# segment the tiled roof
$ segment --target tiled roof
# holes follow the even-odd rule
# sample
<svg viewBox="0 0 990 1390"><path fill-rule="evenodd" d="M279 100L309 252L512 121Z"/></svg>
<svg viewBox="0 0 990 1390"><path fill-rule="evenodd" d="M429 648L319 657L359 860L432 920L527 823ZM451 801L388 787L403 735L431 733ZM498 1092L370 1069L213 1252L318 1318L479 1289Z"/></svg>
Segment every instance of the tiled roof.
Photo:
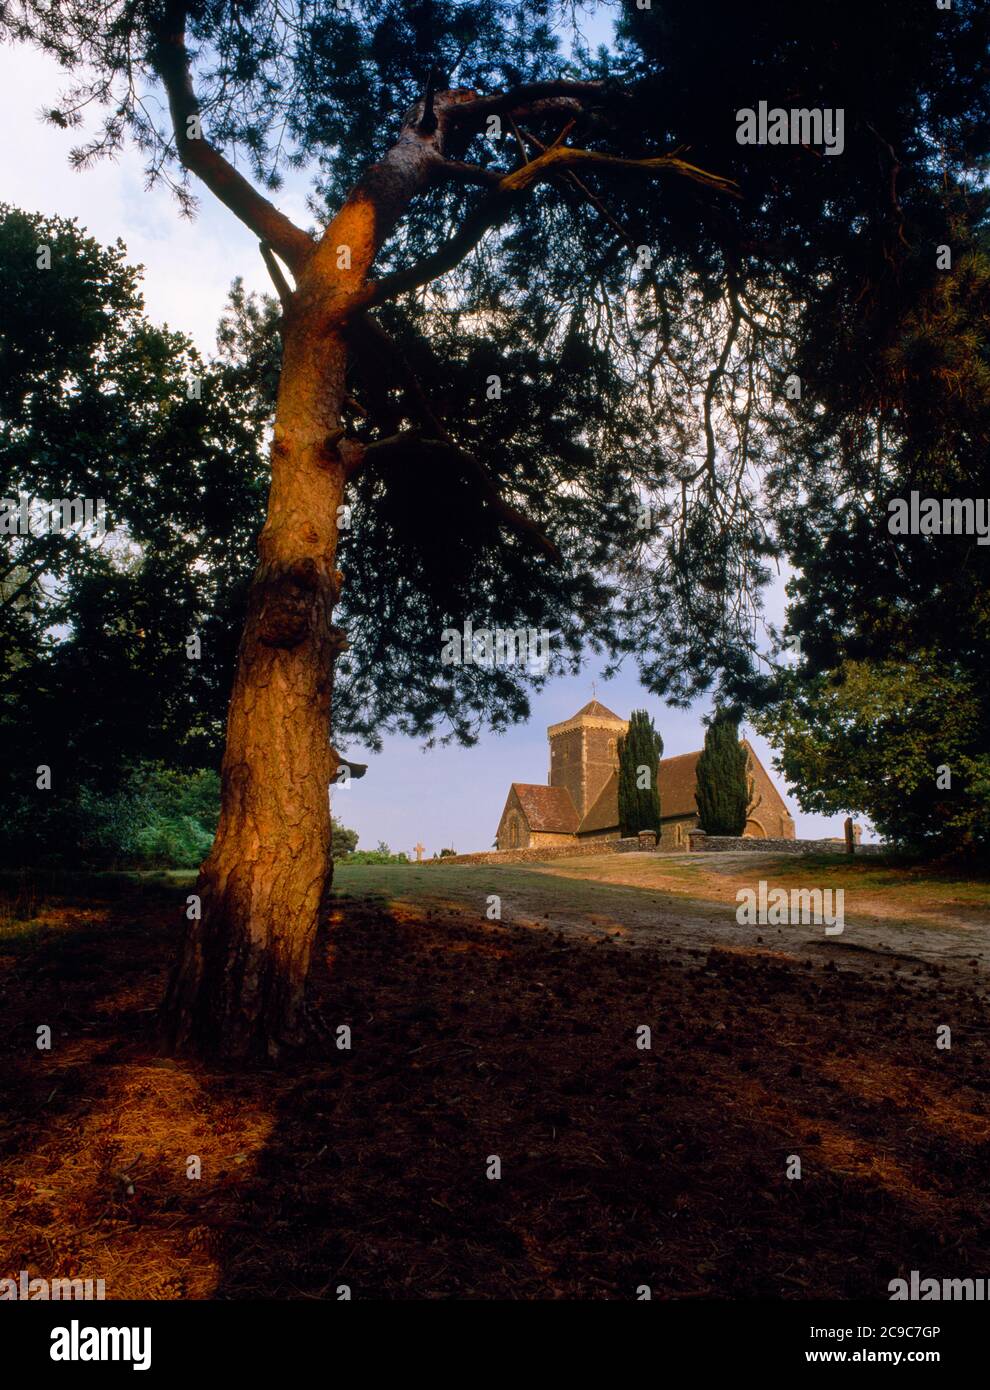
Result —
<svg viewBox="0 0 990 1390"><path fill-rule="evenodd" d="M512 787L522 807L531 830L549 833L597 833L618 829L618 775L613 771L580 824L575 806L566 788L532 784L513 783ZM662 820L690 816L697 813L696 792L697 764L701 750L662 759L659 763L658 776ZM591 701L579 714L588 714L598 717L615 717L597 701ZM769 791L783 810L787 809L772 781L768 778ZM748 755L759 766L755 753L747 742L742 740Z"/></svg>
<svg viewBox="0 0 990 1390"><path fill-rule="evenodd" d="M701 750L660 760L658 776L661 805L661 818L686 816L696 813L695 789L697 761ZM613 772L579 826L579 834L615 829L618 825L618 775Z"/></svg>
<svg viewBox="0 0 990 1390"><path fill-rule="evenodd" d="M522 808L531 831L550 833L574 833L578 827L578 815L569 791L565 788L536 784L513 783L512 788Z"/></svg>
<svg viewBox="0 0 990 1390"><path fill-rule="evenodd" d="M658 776L660 797L661 818L691 815L697 811L695 794L696 786L696 769L701 750L674 756L660 760Z"/></svg>
<svg viewBox="0 0 990 1390"><path fill-rule="evenodd" d="M618 825L618 800L617 796L618 780L617 773L613 772L578 827L580 833L615 829Z"/></svg>
<svg viewBox="0 0 990 1390"><path fill-rule="evenodd" d="M594 698L580 710L571 718L578 718L586 715L601 718L606 718L614 720L618 722L626 722Z"/></svg>

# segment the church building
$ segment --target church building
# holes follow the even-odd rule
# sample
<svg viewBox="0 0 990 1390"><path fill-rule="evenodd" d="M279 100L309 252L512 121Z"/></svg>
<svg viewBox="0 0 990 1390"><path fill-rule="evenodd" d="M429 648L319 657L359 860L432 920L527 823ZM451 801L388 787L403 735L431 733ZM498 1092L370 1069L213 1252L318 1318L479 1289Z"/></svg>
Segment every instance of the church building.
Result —
<svg viewBox="0 0 990 1390"><path fill-rule="evenodd" d="M628 724L594 698L571 718L548 727L550 761L548 785L512 783L495 837L499 850L559 845L594 839L610 839L620 837L618 810L618 738L625 733ZM695 796L698 751L659 760L658 771L661 817L661 850L688 849L687 831L700 826ZM750 796L744 835L748 837L794 839L795 825L786 805L748 741L744 739Z"/></svg>

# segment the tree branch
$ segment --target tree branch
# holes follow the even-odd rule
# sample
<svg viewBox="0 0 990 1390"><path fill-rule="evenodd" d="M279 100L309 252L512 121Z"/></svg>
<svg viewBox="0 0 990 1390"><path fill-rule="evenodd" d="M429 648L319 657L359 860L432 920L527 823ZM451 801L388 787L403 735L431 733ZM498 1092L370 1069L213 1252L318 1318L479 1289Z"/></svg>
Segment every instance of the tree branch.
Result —
<svg viewBox="0 0 990 1390"><path fill-rule="evenodd" d="M604 219L618 234L631 250L637 250L637 244L634 238L610 212L604 203L578 176L572 169L566 172L566 178L599 213ZM548 148L527 130L525 137L540 153L545 153ZM523 136L513 122L513 128L521 145L523 140ZM524 162L529 163L527 155L523 145Z"/></svg>
<svg viewBox="0 0 990 1390"><path fill-rule="evenodd" d="M366 309L433 280L454 268L481 240L487 232L507 219L514 205L515 197L500 191L505 181L503 176L496 191L468 216L458 232L431 255L420 262L370 283L355 298L353 308Z"/></svg>
<svg viewBox="0 0 990 1390"><path fill-rule="evenodd" d="M264 261L284 309L288 308L292 298L292 292L270 246L263 241L258 244Z"/></svg>
<svg viewBox="0 0 990 1390"><path fill-rule="evenodd" d="M294 273L298 273L313 250L313 240L258 192L204 137L201 129L199 108L192 84L185 34L188 5L180 0L169 0L156 35L153 63L167 94L177 151L185 167L197 175L218 199L222 202L264 242L274 248Z"/></svg>
<svg viewBox="0 0 990 1390"><path fill-rule="evenodd" d="M380 364L382 353L393 362L401 375L405 394L410 397L413 403L412 413L437 436L451 444L455 443L433 408L420 382L400 346L374 318L367 314L362 314L355 321L355 326L370 342L370 355L374 356L376 364Z"/></svg>
<svg viewBox="0 0 990 1390"><path fill-rule="evenodd" d="M439 74L436 67L431 67L429 74L424 98L423 113L419 123L419 130L427 134L431 134L437 129L438 121L434 107L434 100L439 78Z"/></svg>
<svg viewBox="0 0 990 1390"><path fill-rule="evenodd" d="M639 159L631 159L554 144L535 158L502 178L500 188L506 192L524 191L538 181L574 167L587 167L601 172L614 171L649 173L673 172L721 192L740 197L738 185L733 181L690 164L675 154Z"/></svg>
<svg viewBox="0 0 990 1390"><path fill-rule="evenodd" d="M492 194L466 220L456 235L422 261L367 285L354 296L349 305L350 312L366 309L437 278L455 267L480 241L486 232L503 222L511 213L515 198L541 180L572 172L574 167L588 167L601 172L636 172L650 174L672 172L731 196L741 196L735 182L690 164L676 153L638 160L567 147L561 143L564 131L553 144L527 163L499 178ZM586 197L595 198L579 184ZM604 211L599 199L596 205Z"/></svg>
<svg viewBox="0 0 990 1390"><path fill-rule="evenodd" d="M3 592L3 586L0 586L0 609L14 604L23 592L34 585L44 571L49 562L50 557L46 556L34 569L29 571L25 579L21 582L9 593Z"/></svg>
<svg viewBox="0 0 990 1390"><path fill-rule="evenodd" d="M563 556L554 542L549 539L532 519L505 501L483 463L472 453L451 442L437 441L436 447L453 455L468 465L478 482L490 508L500 521L545 555L555 564L563 564ZM424 445L433 445L433 441L424 441Z"/></svg>
<svg viewBox="0 0 990 1390"><path fill-rule="evenodd" d="M464 184L477 184L493 190L498 188L504 175L504 171L464 162L446 159L438 159L436 166L436 174L438 178L444 178Z"/></svg>
<svg viewBox="0 0 990 1390"><path fill-rule="evenodd" d="M519 151L521 164L527 164L529 157L519 126L510 115L508 119ZM546 147L539 145L540 150Z"/></svg>
<svg viewBox="0 0 990 1390"><path fill-rule="evenodd" d="M486 503L503 524L516 532L555 563L562 563L562 556L558 548L529 517L505 501L487 469L477 456L460 446L451 436L434 410L401 349L380 324L368 315L362 315L355 325L371 340L376 348L390 355L402 374L405 391L412 399L415 412L437 438L424 438L421 429L409 429L364 446L361 455L354 457L354 466L349 469L349 480L371 463L378 462L414 443L437 452L446 453L467 465L478 483Z"/></svg>
<svg viewBox="0 0 990 1390"><path fill-rule="evenodd" d="M349 445L346 478L349 483L365 472L368 466L386 459L391 455L405 451L411 445L422 442L422 430L414 427L366 443L356 440L348 440Z"/></svg>
<svg viewBox="0 0 990 1390"><path fill-rule="evenodd" d="M605 90L605 83L598 81L577 81L557 80L522 84L505 92L471 98L450 107L448 118L452 124L480 126L491 115L507 114L517 119L526 119L538 115L569 111L580 112L585 108L589 100L602 95Z"/></svg>

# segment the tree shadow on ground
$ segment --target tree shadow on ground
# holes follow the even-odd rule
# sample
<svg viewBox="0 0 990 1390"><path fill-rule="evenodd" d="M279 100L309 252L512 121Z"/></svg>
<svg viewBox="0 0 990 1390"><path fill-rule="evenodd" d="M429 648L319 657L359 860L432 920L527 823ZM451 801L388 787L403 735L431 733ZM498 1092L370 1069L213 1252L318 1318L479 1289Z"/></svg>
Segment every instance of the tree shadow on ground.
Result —
<svg viewBox="0 0 990 1390"><path fill-rule="evenodd" d="M159 890L127 898L64 900L39 940L0 962L0 1023L7 1045L0 1140L0 1275L23 1268L42 1275L104 1278L112 1297L339 1298L456 1299L634 1298L643 1284L657 1297L887 1297L887 1282L910 1271L957 1277L986 1274L990 1245L985 1177L990 1141L984 1000L928 968L909 981L878 962L872 975L756 948L638 950L480 920L459 909L396 907L357 899L336 904L318 942L311 994L327 1032L281 1068L225 1071L159 1056L153 1017L181 924L183 893ZM33 1031L40 1022L53 1026L53 1051L38 1053ZM935 1049L936 1026L952 1025L952 1051Z"/></svg>
<svg viewBox="0 0 990 1390"><path fill-rule="evenodd" d="M885 1297L888 1280L911 1268L941 1269L951 1248L954 1273L980 1273L990 1255L983 1178L990 1143L983 1055L979 1002L962 991L940 996L934 971L913 990L893 978L794 964L766 952L684 953L683 962L472 921L454 912L417 919L353 903L340 910L312 984L327 1024L351 1029L350 1051L328 1045L281 1098L270 1138L244 1193L246 1223L229 1244L218 1292L223 1296L340 1296L383 1298L633 1298L644 1283L658 1296ZM949 1013L965 1041L951 1053L935 1053L934 1027ZM635 1046L642 1024L652 1029L650 1050ZM801 1179L786 1177L791 1155L801 1159Z"/></svg>

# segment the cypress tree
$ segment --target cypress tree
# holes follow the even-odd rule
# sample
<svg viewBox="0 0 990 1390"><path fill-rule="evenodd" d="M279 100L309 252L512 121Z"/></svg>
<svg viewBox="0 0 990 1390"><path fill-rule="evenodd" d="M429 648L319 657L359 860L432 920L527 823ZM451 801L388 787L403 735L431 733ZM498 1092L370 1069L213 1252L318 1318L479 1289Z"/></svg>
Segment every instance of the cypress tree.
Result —
<svg viewBox="0 0 990 1390"><path fill-rule="evenodd" d="M638 710L631 714L627 734L618 739L619 768L618 781L618 801L621 832L624 836L632 836L643 830L652 830L659 835L661 815L657 768L663 749L663 742L646 711Z"/></svg>
<svg viewBox="0 0 990 1390"><path fill-rule="evenodd" d="M703 751L698 759L696 797L701 826L710 835L741 835L746 822L749 797L746 769L747 755L739 741L738 720L723 711L717 711L707 727Z"/></svg>

